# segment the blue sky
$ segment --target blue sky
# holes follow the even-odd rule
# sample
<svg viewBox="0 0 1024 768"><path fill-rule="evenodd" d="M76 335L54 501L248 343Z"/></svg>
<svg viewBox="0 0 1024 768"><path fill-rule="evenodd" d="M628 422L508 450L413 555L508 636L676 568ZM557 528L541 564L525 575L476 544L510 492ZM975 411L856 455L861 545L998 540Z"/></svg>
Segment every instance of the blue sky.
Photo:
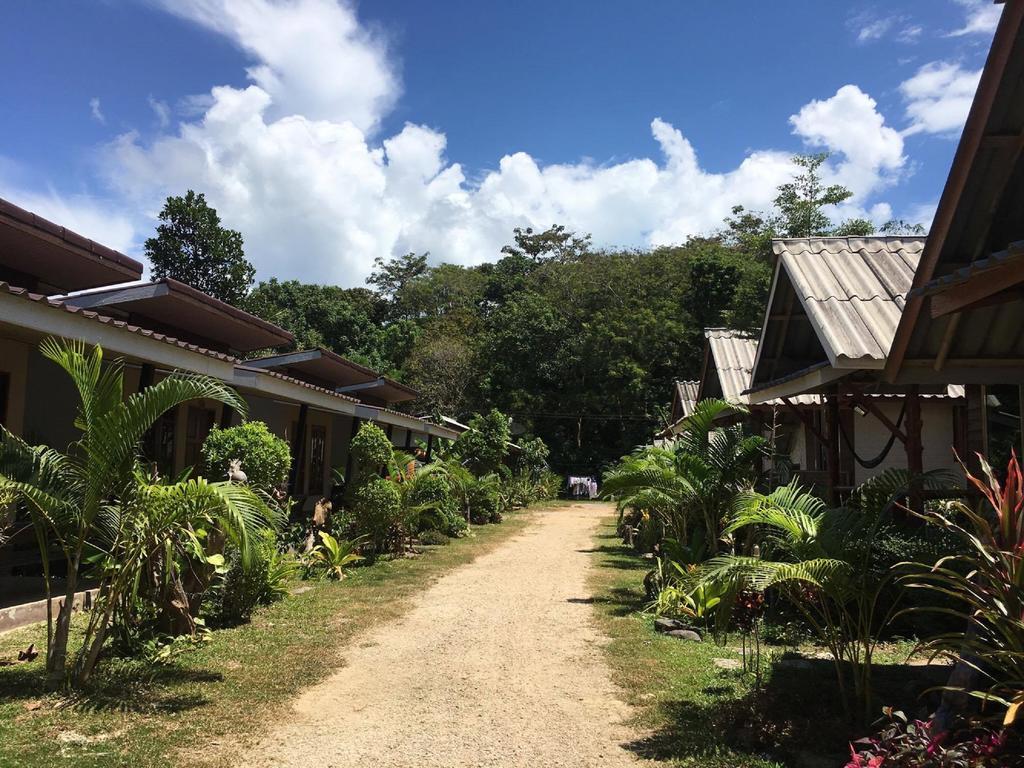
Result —
<svg viewBox="0 0 1024 768"><path fill-rule="evenodd" d="M429 250L434 259L472 263L494 258L514 226L567 224L608 245L660 245L713 229L734 202L764 208L791 171L786 159L792 152L831 149L830 176L857 192L841 215L897 216L927 222L941 189L999 11L986 0L922 0L852 4L781 0L775 3L603 2L589 0L499 2L382 0L354 5L325 0L52 0L9 5L0 34L0 64L13 76L0 81L0 195L137 256L164 196L192 187L206 192L229 226L240 229L260 274L359 285L376 256Z"/></svg>

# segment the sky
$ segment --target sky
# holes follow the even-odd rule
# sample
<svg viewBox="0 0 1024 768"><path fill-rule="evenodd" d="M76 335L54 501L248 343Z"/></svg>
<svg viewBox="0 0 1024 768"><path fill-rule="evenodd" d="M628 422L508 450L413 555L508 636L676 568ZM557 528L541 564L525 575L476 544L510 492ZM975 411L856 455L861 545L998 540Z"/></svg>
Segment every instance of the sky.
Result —
<svg viewBox="0 0 1024 768"><path fill-rule="evenodd" d="M429 251L431 261L473 264L498 258L514 227L565 225L608 247L651 247L714 232L736 204L763 211L793 173L792 154L828 150L827 181L845 184L855 194L834 216L930 223L1001 9L987 0L940 0L736 2L568 0L432 0L51 0L29 3L4 0L0 57L0 196L139 259L166 195L203 191L226 225L241 232L258 277L361 286L375 258Z"/></svg>

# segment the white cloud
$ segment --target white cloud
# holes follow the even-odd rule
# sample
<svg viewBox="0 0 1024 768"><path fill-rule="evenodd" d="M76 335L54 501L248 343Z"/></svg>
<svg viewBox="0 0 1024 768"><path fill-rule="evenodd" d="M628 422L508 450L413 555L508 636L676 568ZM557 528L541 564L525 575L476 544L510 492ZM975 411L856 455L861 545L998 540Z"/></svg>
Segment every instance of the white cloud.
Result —
<svg viewBox="0 0 1024 768"><path fill-rule="evenodd" d="M958 4L966 8L967 15L963 26L948 34L953 37L977 34L986 35L992 35L997 27L1002 10L1002 5L998 5L989 0L955 0Z"/></svg>
<svg viewBox="0 0 1024 768"><path fill-rule="evenodd" d="M398 97L400 88L383 39L361 26L350 3L343 0L159 0L166 10L201 25L226 37L257 61L246 70L250 79L271 97L267 115L271 120L298 113L314 120L350 121L364 131L373 130Z"/></svg>
<svg viewBox="0 0 1024 768"><path fill-rule="evenodd" d="M100 98L96 97L92 97L89 102L90 111L92 118L101 124L105 124L106 120L101 108Z"/></svg>
<svg viewBox="0 0 1024 768"><path fill-rule="evenodd" d="M98 165L116 200L133 215L134 233L112 232L118 242L145 237L165 197L191 188L205 192L227 225L244 233L247 254L263 277L275 276L348 285L361 284L375 257L430 250L435 259L470 264L496 258L516 226L545 228L557 222L592 235L599 245L642 246L674 243L717 228L735 204L758 210L770 206L778 186L793 176L790 152L768 148L751 151L732 169L714 173L702 166L697 151L679 129L659 118L649 123L659 154L606 164L589 161L544 165L522 151L503 156L494 169L470 181L460 164L446 157L446 135L434 128L408 123L397 134L377 139L374 134L400 90L386 46L361 28L350 5L322 0L187 0L174 4L173 11L226 36L255 58L248 87L217 86L177 107L181 122L148 140L136 132L125 133L104 147ZM836 153L824 169L827 183L845 183L855 194L837 215L889 218L890 207L873 196L901 177L905 165L902 135L886 124L873 99L854 85L843 86L832 97L807 104L789 119L795 136L806 146ZM360 77L324 77L324 72L359 73Z"/></svg>
<svg viewBox="0 0 1024 768"><path fill-rule="evenodd" d="M910 16L897 14L887 15L879 15L874 10L868 9L854 14L848 17L847 24L848 29L855 33L857 43L866 44L890 37L898 42L907 44L916 43L923 31L922 27L912 22Z"/></svg>
<svg viewBox="0 0 1024 768"><path fill-rule="evenodd" d="M157 119L160 128L164 129L168 127L171 117L171 108L167 103L161 100L157 99L150 95L148 98L148 104L153 111Z"/></svg>
<svg viewBox="0 0 1024 768"><path fill-rule="evenodd" d="M956 136L967 117L981 74L981 70L965 70L958 63L938 61L923 65L915 75L900 84L899 88L905 102L905 111L910 124L903 135L910 135L923 132Z"/></svg>
<svg viewBox="0 0 1024 768"><path fill-rule="evenodd" d="M41 192L33 192L4 178L0 178L0 196L23 208L115 250L131 253L136 230L130 217L124 214L122 209L109 201L97 199L88 195L62 195L51 189Z"/></svg>

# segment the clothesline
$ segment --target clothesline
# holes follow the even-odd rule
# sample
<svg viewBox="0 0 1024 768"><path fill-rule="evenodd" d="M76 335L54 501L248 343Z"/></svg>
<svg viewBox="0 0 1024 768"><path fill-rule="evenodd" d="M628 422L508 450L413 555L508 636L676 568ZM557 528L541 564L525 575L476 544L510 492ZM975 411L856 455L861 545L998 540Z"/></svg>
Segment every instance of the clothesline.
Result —
<svg viewBox="0 0 1024 768"><path fill-rule="evenodd" d="M595 478L588 476L568 476L567 486L570 498L581 498L596 499L598 495L598 484Z"/></svg>

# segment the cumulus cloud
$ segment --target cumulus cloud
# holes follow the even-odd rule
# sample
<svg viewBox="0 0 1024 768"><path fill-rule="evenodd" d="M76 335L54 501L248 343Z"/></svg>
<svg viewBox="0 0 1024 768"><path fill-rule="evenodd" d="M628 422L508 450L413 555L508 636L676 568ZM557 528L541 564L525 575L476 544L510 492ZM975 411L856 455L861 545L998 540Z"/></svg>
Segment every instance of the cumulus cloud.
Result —
<svg viewBox="0 0 1024 768"><path fill-rule="evenodd" d="M312 120L350 121L365 132L376 128L380 118L391 108L400 93L399 82L387 53L386 41L361 25L349 1L336 0L158 0L166 10L226 37L258 62L246 70L249 78L270 97L269 120L298 113Z"/></svg>
<svg viewBox="0 0 1024 768"><path fill-rule="evenodd" d="M90 113L93 119L102 124L106 124L106 118L102 111L100 99L97 97L92 97L89 101Z"/></svg>
<svg viewBox="0 0 1024 768"><path fill-rule="evenodd" d="M905 111L910 124L903 134L929 133L942 134L955 137L965 122L981 75L981 70L968 70L953 62L936 61L924 65L910 78L900 84L899 88L905 103Z"/></svg>
<svg viewBox="0 0 1024 768"><path fill-rule="evenodd" d="M952 37L957 37L976 34L985 35L992 35L997 27L1002 10L1002 5L998 5L989 0L956 0L957 3L965 8L967 13L963 26L948 34Z"/></svg>
<svg viewBox="0 0 1024 768"><path fill-rule="evenodd" d="M516 226L545 228L557 222L592 235L602 245L663 245L714 230L737 203L756 210L770 206L778 186L794 174L789 152L768 148L749 151L733 169L712 173L702 165L697 150L678 128L657 117L648 125L659 149L657 155L604 164L591 161L544 165L523 151L501 157L494 169L470 179L460 164L446 157L446 135L436 128L408 123L395 135L378 137L376 132L401 90L385 42L361 27L351 5L325 0L166 0L168 10L227 37L253 58L247 87L219 85L177 107L180 122L150 137L134 131L122 134L105 146L98 166L116 198L134 213L138 241L149 228L165 197L191 188L205 192L228 226L244 232L247 254L263 277L276 276L349 285L361 284L375 257L430 250L434 258L468 264L496 258ZM838 215L889 218L889 206L872 198L901 177L905 163L902 135L886 123L873 98L854 85L845 85L830 97L810 102L790 118L792 132L803 146L836 153L824 169L827 183L844 183L855 193ZM112 235L123 243L124 231Z"/></svg>

